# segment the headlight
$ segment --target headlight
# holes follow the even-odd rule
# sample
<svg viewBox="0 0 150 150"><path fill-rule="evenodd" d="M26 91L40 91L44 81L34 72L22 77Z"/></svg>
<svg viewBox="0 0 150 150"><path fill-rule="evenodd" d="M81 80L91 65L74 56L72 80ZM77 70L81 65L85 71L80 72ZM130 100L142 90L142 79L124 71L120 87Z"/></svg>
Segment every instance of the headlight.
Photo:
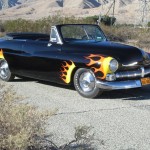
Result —
<svg viewBox="0 0 150 150"><path fill-rule="evenodd" d="M118 61L116 59L112 59L110 62L109 67L112 72L118 71L117 70L119 66Z"/></svg>

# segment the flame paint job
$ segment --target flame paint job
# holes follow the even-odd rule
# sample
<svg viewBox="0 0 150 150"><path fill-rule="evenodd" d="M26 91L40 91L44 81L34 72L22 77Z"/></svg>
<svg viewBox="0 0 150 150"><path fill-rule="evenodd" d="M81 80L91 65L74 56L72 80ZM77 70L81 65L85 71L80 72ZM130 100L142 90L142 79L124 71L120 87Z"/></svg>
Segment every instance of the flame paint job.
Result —
<svg viewBox="0 0 150 150"><path fill-rule="evenodd" d="M109 65L110 61L114 58L110 57L106 57L99 55L92 54L86 57L85 58L89 60L89 63L87 64L86 65L90 67L93 71L95 73L96 77L101 79L105 79L107 74L110 73L112 73L109 67Z"/></svg>
<svg viewBox="0 0 150 150"><path fill-rule="evenodd" d="M61 76L60 76L63 81L68 84L69 83L71 82L71 76L73 71L76 66L75 65L72 61L68 62L64 61L64 64L62 64L61 71Z"/></svg>
<svg viewBox="0 0 150 150"><path fill-rule="evenodd" d="M0 49L0 59L4 59L3 51L4 50Z"/></svg>

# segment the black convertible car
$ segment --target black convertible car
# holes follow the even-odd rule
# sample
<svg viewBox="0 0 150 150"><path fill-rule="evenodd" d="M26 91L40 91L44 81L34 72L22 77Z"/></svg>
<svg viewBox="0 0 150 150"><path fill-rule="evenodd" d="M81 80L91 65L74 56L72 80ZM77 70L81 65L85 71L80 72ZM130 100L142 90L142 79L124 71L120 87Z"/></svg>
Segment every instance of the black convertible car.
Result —
<svg viewBox="0 0 150 150"><path fill-rule="evenodd" d="M17 76L28 77L63 84L69 85L74 82L75 89L83 96L89 98L93 98L97 96L104 91L111 90L123 89L138 88L144 85L150 84L150 54L145 52L138 48L108 41L106 37L100 27L96 25L82 24L68 24L64 25L60 25L52 26L50 36L46 34L32 33L10 33L0 39L0 78L5 81L11 81Z"/></svg>

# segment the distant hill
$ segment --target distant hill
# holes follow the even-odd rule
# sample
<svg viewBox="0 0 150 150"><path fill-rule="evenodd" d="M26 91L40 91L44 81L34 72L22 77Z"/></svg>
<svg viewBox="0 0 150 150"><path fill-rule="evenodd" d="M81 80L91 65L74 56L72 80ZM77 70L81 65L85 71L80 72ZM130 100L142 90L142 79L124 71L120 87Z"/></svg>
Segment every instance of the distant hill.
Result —
<svg viewBox="0 0 150 150"><path fill-rule="evenodd" d="M0 0L0 9L4 9L18 5L19 5L29 0Z"/></svg>
<svg viewBox="0 0 150 150"><path fill-rule="evenodd" d="M53 6L68 7L75 7L90 8L99 7L101 3L101 1L97 0L50 0L49 3L49 5L50 3L53 8ZM29 3L34 1L35 3L39 1L37 0L0 0L0 9L4 9L9 8L14 6L23 4L23 3L27 2ZM103 1L104 0L101 0L105 3L105 1L107 2L107 0L106 0Z"/></svg>
<svg viewBox="0 0 150 150"><path fill-rule="evenodd" d="M4 20L20 18L29 19L41 19L39 18L55 15L68 16L83 17L97 15L112 15L112 6L113 0L0 0L0 20ZM121 23L140 23L140 15L142 12L141 13L139 7L140 5L139 0L116 0L115 7L115 18L116 16L118 22ZM149 13L148 11L149 15L147 19L150 20L150 11Z"/></svg>

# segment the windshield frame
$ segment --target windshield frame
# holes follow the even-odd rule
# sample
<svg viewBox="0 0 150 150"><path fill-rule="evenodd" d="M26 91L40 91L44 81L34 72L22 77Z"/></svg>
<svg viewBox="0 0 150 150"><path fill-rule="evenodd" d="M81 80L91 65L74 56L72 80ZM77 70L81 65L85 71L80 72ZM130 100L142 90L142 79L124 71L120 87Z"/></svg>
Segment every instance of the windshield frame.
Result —
<svg viewBox="0 0 150 150"><path fill-rule="evenodd" d="M85 26L83 27L88 26L93 26L97 28L99 30L100 30L101 33L104 39L103 41L107 41L107 37L106 36L102 30L99 25L91 24L61 24L63 25L58 25L56 26L58 30L58 31L63 43L70 43L70 41L66 41L63 36L62 31L62 27L67 26ZM96 42L100 42L102 41L94 40L86 39L88 40L80 40L81 43L82 41L85 42L83 41L90 42L91 41ZM78 40L73 40L76 41L80 41Z"/></svg>

